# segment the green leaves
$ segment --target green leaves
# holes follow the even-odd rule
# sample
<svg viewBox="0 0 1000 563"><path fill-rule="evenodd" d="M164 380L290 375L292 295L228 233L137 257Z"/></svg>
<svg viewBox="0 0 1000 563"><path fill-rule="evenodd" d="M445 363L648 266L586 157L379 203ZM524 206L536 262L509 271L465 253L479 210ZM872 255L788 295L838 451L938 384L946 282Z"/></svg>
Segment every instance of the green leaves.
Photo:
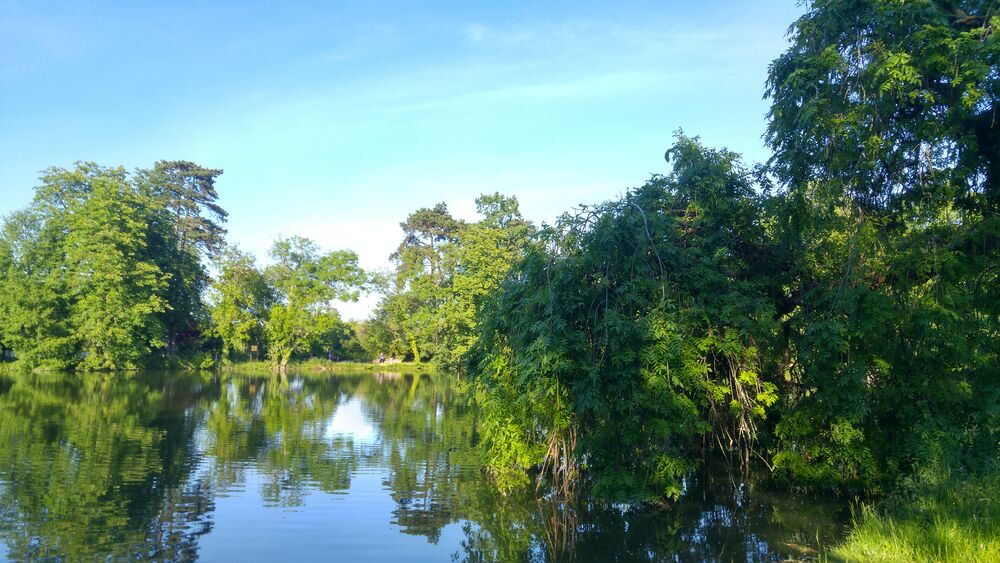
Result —
<svg viewBox="0 0 1000 563"><path fill-rule="evenodd" d="M255 345L261 351L265 341L264 327L275 298L275 292L264 275L256 266L254 257L233 247L225 249L215 261L218 274L211 287L210 304L213 331L222 341L222 355L226 359L235 352L245 356L250 351L248 346Z"/></svg>
<svg viewBox="0 0 1000 563"><path fill-rule="evenodd" d="M444 203L415 211L401 225L406 236L392 257L396 265L392 281L369 326L372 332L381 335L369 351L374 357L381 353L412 357L416 361L432 360L445 370L461 372L464 368L462 358L477 339L477 314L485 301L507 277L513 264L522 257L534 228L521 216L517 199L496 193L481 196L475 201L482 220L474 223L466 223L453 219Z"/></svg>
<svg viewBox="0 0 1000 563"><path fill-rule="evenodd" d="M556 227L545 230L480 317L481 337L471 350L472 373L483 410L527 414L519 423L538 430L519 434L519 448L526 450L570 431L580 434L574 451L547 452L536 464L573 464L586 459L586 477L595 495L614 500L629 501L676 497L680 492L680 480L705 432L737 432L741 421L761 419L774 400L774 388L759 380L759 350L753 340L770 338L776 329L765 297L770 286L767 243L759 221L762 211L753 184L732 152L706 150L696 140L681 136L668 154L675 168L669 177L656 177L619 200L562 217ZM490 452L501 451L511 438L484 429L484 442ZM755 439L751 429L735 448L751 447ZM738 408L731 412L726 405L734 399ZM757 269L749 269L751 255Z"/></svg>
<svg viewBox="0 0 1000 563"><path fill-rule="evenodd" d="M366 287L369 277L358 265L358 257L354 252L344 250L320 254L318 245L312 240L301 237L275 240L270 253L275 263L265 270L266 278L272 286L276 299L271 309L265 325L268 343L268 352L276 366L285 367L294 353L304 351L330 327L324 320L335 313L331 306L334 300L356 300L360 291Z"/></svg>
<svg viewBox="0 0 1000 563"><path fill-rule="evenodd" d="M802 482L872 487L946 458L957 467L975 463L995 439L996 428L980 425L985 413L996 411L995 387L976 375L996 368L998 311L980 287L996 285L997 245L987 242L974 251L963 242L974 233L998 232L988 217L1000 211L1000 130L995 125L999 57L993 2L898 2L867 0L855 2L815 2L793 27L791 48L771 65L768 86L773 102L767 138L776 152L770 164L784 187L774 204L781 237L788 241L796 286L789 296L797 305L785 320L788 375L779 404L785 403L783 417L775 428L778 448L773 460L779 474ZM954 441L939 438L945 435L963 437Z"/></svg>
<svg viewBox="0 0 1000 563"><path fill-rule="evenodd" d="M0 335L27 365L61 368L76 367L83 369L135 369L148 359L150 354L165 343L161 316L173 306L166 293L170 276L160 269L150 234L154 224L163 218L156 201L133 183L122 168L110 169L87 163L72 170L48 169L29 209L8 219L3 236L8 258L3 280L6 290L0 300L5 313L0 323Z"/></svg>
<svg viewBox="0 0 1000 563"><path fill-rule="evenodd" d="M169 305L164 295L167 277L148 256L146 238L152 207L125 182L123 171L117 170L90 180L92 192L67 218L68 234L65 243L65 264L69 272L67 287L74 302L71 310L83 357L80 366L84 369L136 369L148 352L164 344L162 340L163 329L157 314L165 311Z"/></svg>
<svg viewBox="0 0 1000 563"><path fill-rule="evenodd" d="M1000 179L1000 135L993 125L1000 83L996 68L1000 47L992 2L975 1L958 4L928 0L909 2L868 0L853 2L816 1L792 27L791 47L771 65L767 85L772 102L767 138L775 152L771 164L781 180L792 189L805 189L810 181L826 182L852 196L868 212L883 213L928 194L944 190L957 202L968 199L970 191L984 194L995 209L998 202L997 183Z"/></svg>

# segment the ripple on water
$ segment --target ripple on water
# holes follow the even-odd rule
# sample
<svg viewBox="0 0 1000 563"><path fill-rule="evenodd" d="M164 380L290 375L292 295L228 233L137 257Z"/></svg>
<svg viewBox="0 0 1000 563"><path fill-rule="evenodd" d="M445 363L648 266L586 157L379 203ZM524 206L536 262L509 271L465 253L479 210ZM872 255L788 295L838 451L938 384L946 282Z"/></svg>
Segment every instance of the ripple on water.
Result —
<svg viewBox="0 0 1000 563"><path fill-rule="evenodd" d="M475 441L475 414L446 376L377 376L363 372L332 377L175 374L143 374L128 378L28 377L10 379L0 386L0 559L91 559L260 561L310 559L421 561L575 558L580 561L741 559L766 560L805 553L843 534L844 506L769 493L747 486L734 490L710 468L690 477L684 498L667 511L536 501L532 495L501 497L483 477Z"/></svg>

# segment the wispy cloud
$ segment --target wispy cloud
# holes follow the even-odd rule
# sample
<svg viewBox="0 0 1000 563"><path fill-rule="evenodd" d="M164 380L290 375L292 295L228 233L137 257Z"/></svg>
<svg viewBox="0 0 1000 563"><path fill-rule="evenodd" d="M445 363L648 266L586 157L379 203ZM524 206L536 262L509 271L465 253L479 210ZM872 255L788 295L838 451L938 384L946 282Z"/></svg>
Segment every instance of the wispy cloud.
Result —
<svg viewBox="0 0 1000 563"><path fill-rule="evenodd" d="M540 103L572 99L583 99L598 96L618 95L667 82L671 78L668 74L637 71L614 71L546 80L542 79L479 89L473 88L467 91L445 96L423 95L415 91L409 96L402 96L397 100L370 106L367 111L378 113L406 113L445 109L460 111L467 108L483 108L512 103Z"/></svg>
<svg viewBox="0 0 1000 563"><path fill-rule="evenodd" d="M366 267L384 267L400 236L398 222L418 207L445 200L456 215L474 219L473 200L482 192L517 194L528 217L545 222L576 205L604 200L664 169L662 153L677 127L745 152L759 146L765 111L761 90L768 62L784 48L783 34L794 13L794 0L776 0L767 7L656 2L574 6L527 2L498 8L477 2L444 7L358 3L304 3L294 11L273 3L79 4L0 0L0 106L6 111L0 129L0 213L26 203L38 169L83 158L141 167L163 158L184 158L227 170L218 187L231 216L230 237L263 258L274 236L304 233L328 248L354 248Z"/></svg>
<svg viewBox="0 0 1000 563"><path fill-rule="evenodd" d="M500 28L479 23L471 23L459 28L459 33L468 41L475 44L484 44L494 47L523 45L538 39L537 32L522 26L512 26L504 28Z"/></svg>
<svg viewBox="0 0 1000 563"><path fill-rule="evenodd" d="M633 49L654 50L661 53L682 50L718 41L731 36L734 31L745 35L754 33L745 27L720 26L709 29L693 29L689 26L648 26L641 22L625 25L620 23L589 20L566 20L548 24L526 23L502 25L489 25L481 23L469 23L455 28L458 35L470 43L494 48L531 46L537 47L546 45L564 50L606 48L613 47Z"/></svg>

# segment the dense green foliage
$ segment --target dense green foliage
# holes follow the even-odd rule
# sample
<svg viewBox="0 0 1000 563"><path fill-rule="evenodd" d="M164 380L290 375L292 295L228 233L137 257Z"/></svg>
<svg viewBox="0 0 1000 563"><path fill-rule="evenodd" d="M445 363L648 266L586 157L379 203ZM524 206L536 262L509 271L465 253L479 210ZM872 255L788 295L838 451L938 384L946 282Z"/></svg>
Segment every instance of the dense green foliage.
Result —
<svg viewBox="0 0 1000 563"><path fill-rule="evenodd" d="M214 181L222 172L182 161L157 163L153 168L129 174L123 169L82 163L72 170L53 168L44 173L31 206L6 217L0 239L0 339L25 367L90 370L132 370L144 366L212 366L212 357L247 357L251 346L270 353L276 364L283 367L294 353L359 357L362 353L354 329L343 322L332 307L332 301L355 299L368 280L351 251L337 251L321 255L314 242L296 237L276 242L272 251L273 265L261 272L251 257L225 245L223 223L228 215L218 204ZM213 281L208 266L214 260L218 274Z"/></svg>
<svg viewBox="0 0 1000 563"><path fill-rule="evenodd" d="M780 329L773 300L777 264L762 222L763 208L747 174L730 153L703 150L694 140L682 138L670 153L676 169L615 201L563 217L555 227L549 228L486 313L482 337L473 355L484 416L484 430L491 453L490 467L504 485L523 480L523 470L547 461L559 469L556 478L574 478L576 459L583 456L598 495L614 498L656 498L681 494L681 480L702 437L714 430L712 440L747 463L757 440L757 429L777 400L777 388L771 377L776 363L773 342Z"/></svg>
<svg viewBox="0 0 1000 563"><path fill-rule="evenodd" d="M366 347L371 355L386 354L419 362L430 360L450 370L461 370L461 358L477 338L476 315L488 296L497 288L512 266L521 258L534 228L521 216L517 199L496 193L480 196L476 201L477 211L482 217L478 222L467 223L453 219L444 203L415 211L400 225L405 236L392 258L397 268L383 282L384 297L371 320L364 328Z"/></svg>
<svg viewBox="0 0 1000 563"><path fill-rule="evenodd" d="M996 121L1000 43L995 32L1000 20L988 2L883 1L815 2L792 28L790 49L772 64L767 87L773 102L767 136L775 154L767 166L748 172L735 154L707 149L683 135L667 154L674 170L608 203L567 215L540 235L480 318L481 336L469 357L480 403L490 470L505 490L527 482L530 471L541 469L566 491L583 475L601 498L633 500L678 496L685 471L712 450L745 467L757 459L794 484L871 488L928 470L963 472L989 469L1000 453L1000 181Z"/></svg>
<svg viewBox="0 0 1000 563"><path fill-rule="evenodd" d="M183 320L196 317L199 312L185 293L175 289L175 275L189 275L194 284L207 277L195 251L187 249L179 217L197 218L197 204L184 199L195 195L178 192L165 196L167 182L154 183L143 180L144 171L131 178L122 168L110 169L85 162L72 170L50 169L43 175L32 206L7 218L0 242L0 265L3 269L0 323L0 336L25 363L59 368L108 369L132 369L147 361L154 351L170 346L176 338ZM187 215L173 214L172 206L189 205ZM159 168L189 163L158 163Z"/></svg>
<svg viewBox="0 0 1000 563"><path fill-rule="evenodd" d="M234 353L249 354L251 345L261 349L266 338L264 330L266 321L275 297L273 289L262 272L257 268L253 257L235 248L228 248L216 259L217 276L212 285L210 298L211 304L210 310L214 332L221 339L223 357L229 358Z"/></svg>
<svg viewBox="0 0 1000 563"><path fill-rule="evenodd" d="M1000 422L1000 339L998 335L1000 308L1000 175L998 171L1000 129L996 125L1000 55L995 2L912 2L868 1L864 2L818 2L793 26L792 47L772 65L768 83L774 101L767 137L775 151L771 166L784 188L780 211L781 245L791 251L796 309L789 325L797 392L789 396L788 414L776 430L782 446L774 461L781 471L801 480L857 479L867 483L937 463L955 467L977 466L997 457Z"/></svg>
<svg viewBox="0 0 1000 563"><path fill-rule="evenodd" d="M278 294L278 302L271 309L265 328L268 337L269 353L276 364L282 367L287 365L293 353L305 350L320 337L338 329L341 322L331 303L334 299L356 300L360 289L366 282L366 275L357 265L357 255L351 251L336 251L321 255L316 244L309 239L295 237L276 241L270 253L275 262L264 273Z"/></svg>
<svg viewBox="0 0 1000 563"><path fill-rule="evenodd" d="M154 205L163 211L164 219L162 227L167 230L163 236L169 242L152 255L161 271L166 274L165 298L170 305L163 317L167 353L174 353L179 349L195 346L202 327L207 324L205 307L202 299L210 278L202 260L217 255L223 246L225 231L222 225L229 214L216 203L218 196L214 184L223 171L215 169L206 169L190 162L158 162L151 170L139 171L135 181L154 198Z"/></svg>

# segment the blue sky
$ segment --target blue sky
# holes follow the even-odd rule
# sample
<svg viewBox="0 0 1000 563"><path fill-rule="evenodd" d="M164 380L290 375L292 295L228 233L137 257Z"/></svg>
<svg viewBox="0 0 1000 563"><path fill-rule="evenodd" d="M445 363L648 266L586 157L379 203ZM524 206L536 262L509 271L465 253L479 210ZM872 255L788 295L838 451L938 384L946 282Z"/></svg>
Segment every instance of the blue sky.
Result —
<svg viewBox="0 0 1000 563"><path fill-rule="evenodd" d="M710 144L742 152L751 163L767 158L762 141L767 103L762 97L768 63L786 48L785 30L804 9L793 0L769 2L314 2L65 2L0 0L0 214L28 204L40 169L88 160L135 169L163 159L184 159L226 170L218 185L222 205L230 212L229 239L263 259L274 237L300 234L314 238L326 249L352 248L367 268L385 267L402 234L397 225L411 211L443 201L460 217L473 219L476 195L496 191L518 196L529 219L547 222L575 205L606 200L666 169L663 154L678 127ZM373 299L341 308L350 317L364 317Z"/></svg>

